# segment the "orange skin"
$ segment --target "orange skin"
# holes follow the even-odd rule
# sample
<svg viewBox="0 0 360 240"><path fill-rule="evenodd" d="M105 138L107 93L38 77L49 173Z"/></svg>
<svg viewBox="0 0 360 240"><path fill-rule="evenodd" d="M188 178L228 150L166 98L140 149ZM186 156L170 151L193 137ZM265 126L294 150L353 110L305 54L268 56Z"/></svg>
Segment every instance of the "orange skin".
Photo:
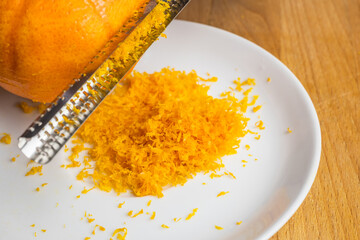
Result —
<svg viewBox="0 0 360 240"><path fill-rule="evenodd" d="M60 0L53 1L44 0L0 0L0 86L14 94L40 102L50 102L59 94L82 72L89 62L121 28L137 9L144 5L146 0ZM94 70L95 65L88 70Z"/></svg>

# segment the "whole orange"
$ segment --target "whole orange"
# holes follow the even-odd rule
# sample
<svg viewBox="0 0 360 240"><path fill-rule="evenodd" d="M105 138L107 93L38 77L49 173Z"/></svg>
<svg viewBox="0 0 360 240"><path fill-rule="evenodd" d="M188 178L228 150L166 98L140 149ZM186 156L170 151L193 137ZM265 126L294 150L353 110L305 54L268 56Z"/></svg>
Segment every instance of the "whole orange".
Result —
<svg viewBox="0 0 360 240"><path fill-rule="evenodd" d="M78 77L88 63L121 28L126 21L132 16L135 11L145 4L146 0L0 0L0 86L17 95L31 99L35 101L48 102L52 101L74 78Z"/></svg>

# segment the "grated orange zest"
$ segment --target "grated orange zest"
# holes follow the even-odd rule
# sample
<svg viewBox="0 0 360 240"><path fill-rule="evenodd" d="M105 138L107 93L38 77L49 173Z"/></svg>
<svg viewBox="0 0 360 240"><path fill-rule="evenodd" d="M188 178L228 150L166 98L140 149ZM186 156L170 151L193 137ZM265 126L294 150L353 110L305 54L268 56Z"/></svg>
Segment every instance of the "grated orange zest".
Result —
<svg viewBox="0 0 360 240"><path fill-rule="evenodd" d="M236 154L240 139L248 133L247 126L248 118L244 116L249 103L246 95L242 101L229 94L219 99L208 95L209 86L199 84L200 78L195 71L188 73L164 67L161 71L152 74L135 72L116 88L78 131L70 159L73 165L79 166L81 164L75 161L81 151L89 149L87 161L93 163L91 174L85 167L80 172L76 179L83 180L90 177L96 187L105 191L113 190L118 194L125 192L129 189L137 196L153 195L163 197L162 189L168 185L181 185L201 171L215 171L224 166L220 159L225 155ZM84 143L89 143L92 147L85 149Z"/></svg>
<svg viewBox="0 0 360 240"><path fill-rule="evenodd" d="M6 133L1 133L4 135L0 138L0 142L6 144L11 144L11 137L10 135Z"/></svg>
<svg viewBox="0 0 360 240"><path fill-rule="evenodd" d="M42 167L44 166L35 166L37 167L32 167L25 175L25 176L36 175L34 174L42 175Z"/></svg>

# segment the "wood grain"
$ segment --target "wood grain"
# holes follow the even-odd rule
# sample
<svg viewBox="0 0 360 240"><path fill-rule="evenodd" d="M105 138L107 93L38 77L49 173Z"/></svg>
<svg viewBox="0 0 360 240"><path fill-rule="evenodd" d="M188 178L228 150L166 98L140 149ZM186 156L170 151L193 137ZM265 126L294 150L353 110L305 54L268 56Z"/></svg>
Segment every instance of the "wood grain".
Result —
<svg viewBox="0 0 360 240"><path fill-rule="evenodd" d="M322 152L319 170L311 190L304 202L287 224L276 234L272 238L273 240L292 239L360 239L360 109L360 0L193 0L181 14L178 18L206 24L221 28L242 36L266 49L278 58L293 71L308 92L314 104L319 117L322 135Z"/></svg>

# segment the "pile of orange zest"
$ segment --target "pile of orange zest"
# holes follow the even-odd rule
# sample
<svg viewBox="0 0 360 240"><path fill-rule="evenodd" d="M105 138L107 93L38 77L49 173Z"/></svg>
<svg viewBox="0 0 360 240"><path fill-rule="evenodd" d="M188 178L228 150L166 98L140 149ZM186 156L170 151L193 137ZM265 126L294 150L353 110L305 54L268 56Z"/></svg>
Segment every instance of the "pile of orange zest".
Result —
<svg viewBox="0 0 360 240"><path fill-rule="evenodd" d="M140 210L140 211L132 216L130 217L134 218L141 214L143 214L143 209Z"/></svg>
<svg viewBox="0 0 360 240"><path fill-rule="evenodd" d="M32 113L35 109L35 108L31 106L26 102L21 102L16 105L25 113Z"/></svg>
<svg viewBox="0 0 360 240"><path fill-rule="evenodd" d="M252 112L256 112L259 111L262 107L263 106L259 105L255 107L254 106L252 110L254 111Z"/></svg>
<svg viewBox="0 0 360 240"><path fill-rule="evenodd" d="M42 174L43 176L42 169L43 166L36 166L38 167L33 167L24 175L26 176L33 175L37 174L41 176Z"/></svg>
<svg viewBox="0 0 360 240"><path fill-rule="evenodd" d="M215 225L215 228L218 230L223 230L223 227L222 227Z"/></svg>
<svg viewBox="0 0 360 240"><path fill-rule="evenodd" d="M11 144L11 136L10 135L6 133L1 133L5 136L3 136L0 138L0 142L6 144Z"/></svg>
<svg viewBox="0 0 360 240"><path fill-rule="evenodd" d="M127 215L131 217L133 213L133 210L129 211Z"/></svg>
<svg viewBox="0 0 360 240"><path fill-rule="evenodd" d="M194 208L196 209L193 209L192 213L191 213L187 216L185 220L189 220L190 219L194 216L198 209L199 208Z"/></svg>
<svg viewBox="0 0 360 240"><path fill-rule="evenodd" d="M249 145L245 145L246 150L249 150L250 148L250 146Z"/></svg>
<svg viewBox="0 0 360 240"><path fill-rule="evenodd" d="M154 220L156 215L156 214L157 213L153 212L151 217L149 218L152 220Z"/></svg>
<svg viewBox="0 0 360 240"><path fill-rule="evenodd" d="M119 203L118 208L122 208L122 207L125 203L125 201L121 203Z"/></svg>
<svg viewBox="0 0 360 240"><path fill-rule="evenodd" d="M241 221L235 223L238 225L239 225L243 222Z"/></svg>
<svg viewBox="0 0 360 240"><path fill-rule="evenodd" d="M152 74L135 72L125 80L114 91L89 118L77 132L76 146L71 150L76 150L69 158L74 160L78 155L79 150L84 150L84 142L92 146L88 150L89 159L93 164L91 173L84 169L78 174L77 179L90 178L96 187L105 191L113 190L118 194L125 192L129 189L137 196L153 195L163 197L163 187L181 185L198 173L204 171L215 171L224 166L221 161L221 157L237 153L241 139L248 133L247 128L248 118L244 116L248 102L240 100L229 94L220 99L208 95L209 86L199 84L199 77L195 71L188 73L165 68Z"/></svg>
<svg viewBox="0 0 360 240"><path fill-rule="evenodd" d="M255 126L259 128L260 130L264 130L265 128L264 124L262 120L259 120L259 121L255 123Z"/></svg>
<svg viewBox="0 0 360 240"><path fill-rule="evenodd" d="M150 199L147 204L147 206L150 206L152 201Z"/></svg>
<svg viewBox="0 0 360 240"><path fill-rule="evenodd" d="M292 129L291 131L290 128L287 128L287 131L290 133L292 133Z"/></svg>
<svg viewBox="0 0 360 240"><path fill-rule="evenodd" d="M84 186L84 188L81 192L82 194L86 194L90 191L96 188L94 187L93 187L89 189L86 189Z"/></svg>
<svg viewBox="0 0 360 240"><path fill-rule="evenodd" d="M229 193L229 191L225 192L226 191L224 191L220 192L217 196L218 197L223 196Z"/></svg>
<svg viewBox="0 0 360 240"><path fill-rule="evenodd" d="M127 228L123 227L125 228L119 228L115 230L114 231L111 238L109 239L112 240L125 240L127 233ZM116 237L116 239L113 239L113 237Z"/></svg>
<svg viewBox="0 0 360 240"><path fill-rule="evenodd" d="M167 228L168 229L170 227L164 224L162 224L161 227L163 228Z"/></svg>

